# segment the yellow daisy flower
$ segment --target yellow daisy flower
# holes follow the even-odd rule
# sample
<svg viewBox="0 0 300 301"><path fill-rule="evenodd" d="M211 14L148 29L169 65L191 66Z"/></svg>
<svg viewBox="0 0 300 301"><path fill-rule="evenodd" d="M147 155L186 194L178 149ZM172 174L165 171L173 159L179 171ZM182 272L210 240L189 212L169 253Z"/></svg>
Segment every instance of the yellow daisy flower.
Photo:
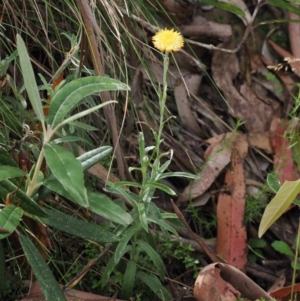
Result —
<svg viewBox="0 0 300 301"><path fill-rule="evenodd" d="M163 52L164 51L168 52L177 51L181 49L184 45L183 37L182 37L181 33L178 32L173 29L167 30L169 29L161 29L155 36L154 35L152 39L154 46L154 47Z"/></svg>

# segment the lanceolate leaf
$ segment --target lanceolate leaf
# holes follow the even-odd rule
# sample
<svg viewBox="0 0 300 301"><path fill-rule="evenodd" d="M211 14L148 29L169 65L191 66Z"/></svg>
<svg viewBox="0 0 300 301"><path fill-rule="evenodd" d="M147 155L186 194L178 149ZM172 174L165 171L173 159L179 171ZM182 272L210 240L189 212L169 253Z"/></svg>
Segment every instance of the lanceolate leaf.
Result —
<svg viewBox="0 0 300 301"><path fill-rule="evenodd" d="M162 219L159 219L155 217L149 217L146 219L150 222L156 223L158 225L164 230L166 230L174 234L174 235L178 235L178 234L174 228L167 223Z"/></svg>
<svg viewBox="0 0 300 301"><path fill-rule="evenodd" d="M233 5L229 3L221 2L223 1L211 0L198 0L199 2L204 3L210 5L212 5L219 8L230 12L235 14L239 16L245 17L245 12L241 9L236 6Z"/></svg>
<svg viewBox="0 0 300 301"><path fill-rule="evenodd" d="M138 271L136 277L142 280L156 295L157 296L163 301L172 299L172 297L168 291L164 288L159 280L156 276L151 274L147 274L143 272Z"/></svg>
<svg viewBox="0 0 300 301"><path fill-rule="evenodd" d="M20 234L19 239L27 259L38 281L42 291L47 301L67 301L59 286L48 266L40 253L28 237L24 236Z"/></svg>
<svg viewBox="0 0 300 301"><path fill-rule="evenodd" d="M118 245L115 252L114 257L114 263L117 264L119 264L118 263L123 255L124 255L124 250L125 250L128 243L134 234L141 230L139 226L132 226L130 227L129 227L121 238L121 241Z"/></svg>
<svg viewBox="0 0 300 301"><path fill-rule="evenodd" d="M111 221L120 224L124 225L128 225L132 223L132 218L129 213L128 213L119 206L116 204L106 196L102 194L89 191L88 190L89 205L89 209L95 213L106 218Z"/></svg>
<svg viewBox="0 0 300 301"><path fill-rule="evenodd" d="M126 299L127 300L131 297L135 281L136 269L136 261L134 260L129 260L129 261L126 266L126 270L124 276L123 281L121 294L122 298Z"/></svg>
<svg viewBox="0 0 300 301"><path fill-rule="evenodd" d="M17 163L16 162L10 155L7 151L7 150L2 147L0 147L0 165L7 165L11 166L18 167Z"/></svg>
<svg viewBox="0 0 300 301"><path fill-rule="evenodd" d="M115 268L114 257L111 257L107 264L106 265L103 275L101 278L100 283L102 288L105 287L105 286L109 280L110 276L114 269ZM132 250L132 246L127 246L125 250L124 249L124 254L131 251Z"/></svg>
<svg viewBox="0 0 300 301"><path fill-rule="evenodd" d="M71 196L73 201L84 207L88 207L88 201L86 189L84 185L84 177L83 172L80 161L75 158L74 155L61 146L56 145L46 144L44 147L46 160L49 167L56 179L61 183L64 188Z"/></svg>
<svg viewBox="0 0 300 301"><path fill-rule="evenodd" d="M296 14L300 15L300 9L296 7L296 6L291 3L288 2L288 1L278 0L267 0L267 3L270 5L275 6L280 8L291 12ZM297 2L295 1L290 1L291 2Z"/></svg>
<svg viewBox="0 0 300 301"><path fill-rule="evenodd" d="M87 96L101 91L124 90L129 90L128 86L122 83L117 80L105 77L95 76L90 76L88 77L76 79L67 84L55 93L53 97L50 105L50 109L48 118L48 122L51 126L52 130L54 128L65 119L65 117L78 103L82 99Z"/></svg>
<svg viewBox="0 0 300 301"><path fill-rule="evenodd" d="M138 217L140 221L141 225L147 233L149 231L148 228L147 218L145 204L141 202L139 203L137 203L138 215Z"/></svg>
<svg viewBox="0 0 300 301"><path fill-rule="evenodd" d="M159 177L160 179L172 177L179 177L192 179L196 180L200 180L201 179L198 175L190 174L192 173L180 172L168 172L164 173Z"/></svg>
<svg viewBox="0 0 300 301"><path fill-rule="evenodd" d="M285 212L300 191L300 180L295 181L287 181L282 185L277 194L271 201L267 206L261 220L260 226L259 227L258 236L261 237L274 222Z"/></svg>
<svg viewBox="0 0 300 301"><path fill-rule="evenodd" d="M157 269L157 271L161 279L162 280L163 280L165 272L165 268L163 263L160 257L156 251L147 243L141 240L138 240L137 243L140 248L145 252L146 252L149 257L150 258Z"/></svg>
<svg viewBox="0 0 300 301"><path fill-rule="evenodd" d="M0 171L0 181L2 181L9 178L12 178L24 176L27 173L22 170L16 167L9 166L3 165L2 164Z"/></svg>
<svg viewBox="0 0 300 301"><path fill-rule="evenodd" d="M274 241L271 245L275 250L282 254L287 255L293 257L295 257L295 253L293 251L286 242L282 241Z"/></svg>
<svg viewBox="0 0 300 301"><path fill-rule="evenodd" d="M42 208L33 200L29 197L20 189L9 180L4 180L0 182L0 189L2 188L6 190L10 195L10 200L13 204L17 205L23 209L25 211L33 215L35 215L39 217L46 217L48 216L46 212L44 212Z"/></svg>
<svg viewBox="0 0 300 301"><path fill-rule="evenodd" d="M280 188L280 184L277 178L272 174L268 174L267 178L267 182L271 189L276 193L278 192Z"/></svg>
<svg viewBox="0 0 300 301"><path fill-rule="evenodd" d="M77 158L81 163L81 164L83 171L87 170L88 169L111 153L112 149L110 146L103 146L87 152ZM52 174L45 180L44 184L45 186L41 188L38 192L38 194L33 198L39 200L44 198L51 193L51 189L52 190L68 198L68 199L72 199L69 194L64 188L62 184L55 178L53 174Z"/></svg>
<svg viewBox="0 0 300 301"><path fill-rule="evenodd" d="M272 174L268 174L267 178L267 182L271 189L276 193L279 191L280 187L281 187L279 182L277 178ZM293 202L295 204L299 206L300 206L300 201L298 199L294 199Z"/></svg>
<svg viewBox="0 0 300 301"><path fill-rule="evenodd" d="M0 239L6 238L8 236L14 231L19 224L23 213L22 209L13 205L9 206L7 206L3 208L0 212L0 227L5 229L6 231L7 229L7 233L1 233L0 231Z"/></svg>
<svg viewBox="0 0 300 301"><path fill-rule="evenodd" d="M37 117L40 121L44 121L44 116L42 107L42 103L40 97L37 84L36 83L35 77L30 60L25 44L23 40L20 35L17 34L17 46L18 52L20 59L20 63L22 71L23 78L26 90L33 109Z"/></svg>
<svg viewBox="0 0 300 301"><path fill-rule="evenodd" d="M167 186L163 184L155 182L149 182L146 184L153 188L162 190L163 191L170 195L176 195L176 192Z"/></svg>
<svg viewBox="0 0 300 301"><path fill-rule="evenodd" d="M60 122L57 126L56 129L62 127L62 126L71 122L73 122L73 121L88 115L95 111L96 111L102 108L107 105L114 103L116 103L116 101L108 101L104 103L102 103L100 104L80 112L76 114L74 114Z"/></svg>
<svg viewBox="0 0 300 301"><path fill-rule="evenodd" d="M112 151L112 147L110 146L103 146L98 148L97 148L87 152L78 157L77 159L81 162L83 171L88 169L97 163L101 160L109 155Z"/></svg>
<svg viewBox="0 0 300 301"><path fill-rule="evenodd" d="M114 236L114 234L103 228L95 224L92 224L87 222L65 214L58 211L52 209L48 209L44 208L44 209L50 216L46 218L41 218L42 222L52 227L68 233L81 238L88 240L90 240L101 243L115 242L120 240Z"/></svg>
<svg viewBox="0 0 300 301"><path fill-rule="evenodd" d="M44 182L45 188L44 190L43 188L43 192L47 192L51 193L51 191L55 192L60 195L72 201L73 199L72 197L67 191L64 187L58 180L53 177L49 178ZM44 198L46 194L42 194L44 195L40 198Z"/></svg>

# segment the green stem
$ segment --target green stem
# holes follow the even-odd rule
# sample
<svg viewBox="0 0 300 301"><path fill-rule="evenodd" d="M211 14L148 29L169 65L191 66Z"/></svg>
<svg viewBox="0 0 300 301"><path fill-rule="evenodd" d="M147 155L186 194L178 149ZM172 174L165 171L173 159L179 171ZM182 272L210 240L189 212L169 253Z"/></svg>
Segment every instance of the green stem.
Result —
<svg viewBox="0 0 300 301"><path fill-rule="evenodd" d="M159 156L160 141L161 139L162 133L164 126L164 112L166 103L167 95L167 86L168 88L167 81L167 75L169 63L169 55L167 51L164 56L163 69L163 86L162 95L161 95L159 100L160 112L160 116L159 129L156 144L156 151L157 159Z"/></svg>
<svg viewBox="0 0 300 301"><path fill-rule="evenodd" d="M41 170L42 163L44 158L44 148L43 146L39 154L38 160L37 160L33 176L31 180L29 178L28 183L28 185L26 193L27 196L31 197L34 192L35 191L37 187L36 184L40 170Z"/></svg>

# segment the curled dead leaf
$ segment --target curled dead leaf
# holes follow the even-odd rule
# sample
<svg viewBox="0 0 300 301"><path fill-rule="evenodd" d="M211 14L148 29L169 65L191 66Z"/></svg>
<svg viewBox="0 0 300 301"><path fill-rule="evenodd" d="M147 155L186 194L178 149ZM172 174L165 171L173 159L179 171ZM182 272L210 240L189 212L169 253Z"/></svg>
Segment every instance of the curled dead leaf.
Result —
<svg viewBox="0 0 300 301"><path fill-rule="evenodd" d="M207 266L200 272L196 280L194 288L194 295L197 301L235 301L237 297L240 297L240 295L231 285L227 283L221 278L220 273L220 269L216 267L219 264L215 263Z"/></svg>
<svg viewBox="0 0 300 301"><path fill-rule="evenodd" d="M239 270L230 265L222 263L215 263L207 266L200 272L196 280L194 288L194 295L197 301L234 301L242 296L247 299L252 300L263 298L266 300L272 300L272 297L255 283L249 277Z"/></svg>

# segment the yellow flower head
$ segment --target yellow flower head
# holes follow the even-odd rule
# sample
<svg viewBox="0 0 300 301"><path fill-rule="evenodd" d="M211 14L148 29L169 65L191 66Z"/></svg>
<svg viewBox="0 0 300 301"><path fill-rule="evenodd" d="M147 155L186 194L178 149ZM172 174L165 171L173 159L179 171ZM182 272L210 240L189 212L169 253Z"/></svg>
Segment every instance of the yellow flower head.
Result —
<svg viewBox="0 0 300 301"><path fill-rule="evenodd" d="M159 31L152 39L154 46L154 47L163 52L164 51L168 52L177 51L181 49L183 47L184 43L182 35L178 32L173 29L167 30L169 29L161 29L163 30L159 30Z"/></svg>

